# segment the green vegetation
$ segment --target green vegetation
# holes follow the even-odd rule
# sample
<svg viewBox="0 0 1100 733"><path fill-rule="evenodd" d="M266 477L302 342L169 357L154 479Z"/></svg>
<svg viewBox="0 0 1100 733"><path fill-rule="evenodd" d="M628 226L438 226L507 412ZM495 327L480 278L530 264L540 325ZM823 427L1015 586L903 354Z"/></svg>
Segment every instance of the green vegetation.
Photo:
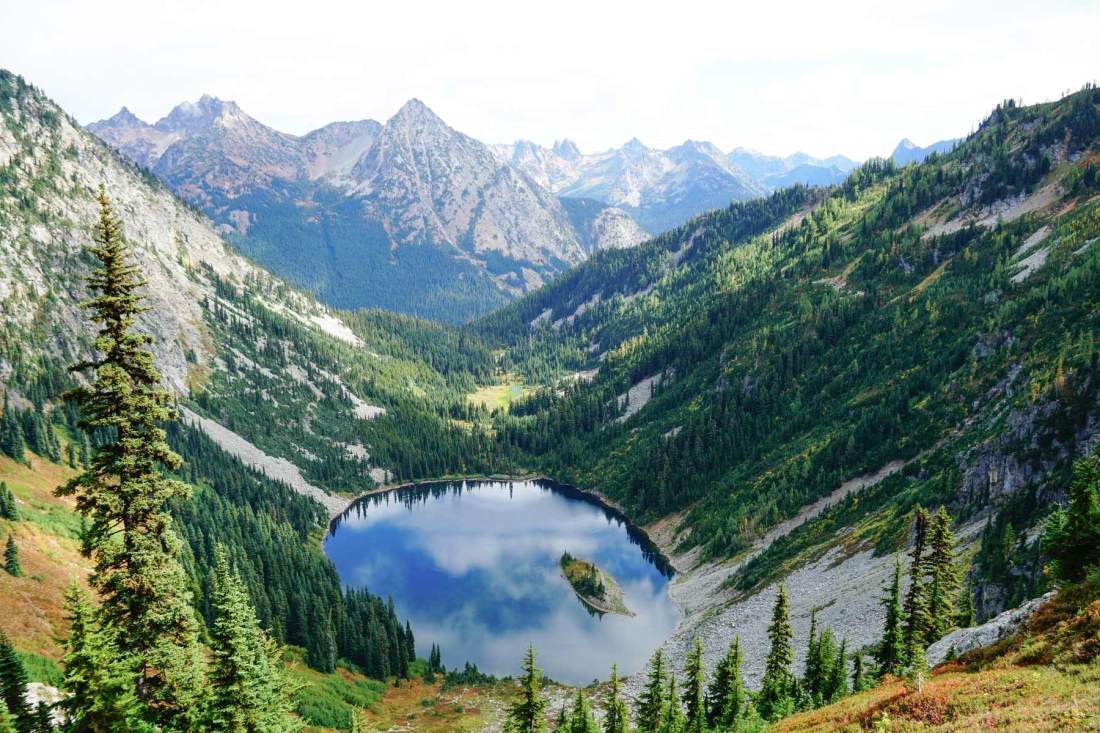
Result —
<svg viewBox="0 0 1100 733"><path fill-rule="evenodd" d="M583 559L575 558L568 552L564 552L560 559L560 565L566 578L579 595L600 600L605 599L606 589L601 571L592 563Z"/></svg>

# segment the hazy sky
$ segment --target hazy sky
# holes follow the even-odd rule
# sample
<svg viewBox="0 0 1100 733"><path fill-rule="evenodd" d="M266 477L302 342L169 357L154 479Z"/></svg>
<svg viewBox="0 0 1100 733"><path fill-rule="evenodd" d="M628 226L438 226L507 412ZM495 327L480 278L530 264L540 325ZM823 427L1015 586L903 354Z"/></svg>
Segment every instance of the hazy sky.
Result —
<svg viewBox="0 0 1100 733"><path fill-rule="evenodd" d="M636 136L650 146L668 147L689 138L783 154L801 149L820 156L839 152L858 158L888 153L902 135L922 144L967 133L1002 98L1045 101L1100 77L1100 1L847 2L843 0L736 2L604 2L600 0L401 2L144 0L122 1L0 0L0 66L24 75L85 123L113 114L122 104L151 122L182 100L208 93L238 102L247 112L277 129L299 134L336 119L389 118L409 97L419 97L455 128L491 143L526 138L546 144L567 135L587 151L602 150Z"/></svg>

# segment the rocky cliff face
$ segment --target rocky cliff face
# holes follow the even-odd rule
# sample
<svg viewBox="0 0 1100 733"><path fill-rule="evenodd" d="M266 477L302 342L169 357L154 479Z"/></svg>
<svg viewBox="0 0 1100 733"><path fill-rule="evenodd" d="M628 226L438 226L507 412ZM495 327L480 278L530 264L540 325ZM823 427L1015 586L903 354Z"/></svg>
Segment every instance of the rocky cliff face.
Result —
<svg viewBox="0 0 1100 733"><path fill-rule="evenodd" d="M167 386L186 402L200 392L239 390L253 394L288 394L308 381L315 402L324 387L344 397L336 401L349 425L360 419L365 400L344 384L341 374L318 375L316 367L282 345L288 328L297 328L335 348L359 350L365 345L334 313L233 252L200 215L184 205L166 188L81 127L42 94L12 74L0 72L0 392L20 404L36 380L55 379L74 358L91 356L91 326L79 304L87 295L83 279L91 264L84 250L90 243L99 208L94 196L101 185L108 191L136 261L148 283L143 292L149 309L139 317L138 329L151 336L155 362ZM317 420L303 429L311 438L343 450L341 441L324 434ZM280 319L292 324L275 335L264 324ZM307 466L307 458L289 451L283 457ZM364 458L359 467L366 477L373 467ZM156 145L156 138L145 131L142 144Z"/></svg>
<svg viewBox="0 0 1100 733"><path fill-rule="evenodd" d="M299 138L278 132L248 116L234 103L207 96L180 105L152 126L124 110L110 119L91 124L88 129L154 173L188 201L200 207L247 255L340 306L377 306L451 319L482 310L510 295L537 287L544 279L581 260L594 248L634 244L646 237L640 228L626 224L624 212L608 212L594 225L598 212L578 230L551 189L497 158L487 146L449 127L418 99L410 101L384 125L371 120L333 123Z"/></svg>

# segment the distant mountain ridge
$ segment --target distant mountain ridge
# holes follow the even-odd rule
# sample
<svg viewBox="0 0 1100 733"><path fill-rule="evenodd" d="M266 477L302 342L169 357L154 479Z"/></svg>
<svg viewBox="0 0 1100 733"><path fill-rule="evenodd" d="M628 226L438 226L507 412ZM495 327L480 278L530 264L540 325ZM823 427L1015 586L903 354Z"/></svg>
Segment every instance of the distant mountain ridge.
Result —
<svg viewBox="0 0 1100 733"><path fill-rule="evenodd" d="M908 138L902 138L890 156L898 165L905 165L916 162L922 162L933 153L947 153L961 141L957 138L941 140L926 147L918 146Z"/></svg>
<svg viewBox="0 0 1100 733"><path fill-rule="evenodd" d="M647 235L625 212L602 205L568 212L551 190L497 158L487 146L449 127L420 100L410 100L385 124L372 120L334 122L300 137L279 132L250 117L235 103L204 94L198 101L182 103L154 124L145 123L125 108L111 118L88 125L89 130L158 176L182 197L203 210L238 250L336 306L350 308L372 306L459 322L535 287L602 247L635 245Z"/></svg>
<svg viewBox="0 0 1100 733"><path fill-rule="evenodd" d="M726 206L732 201L744 201L790 185L832 185L842 181L859 163L840 154L821 160L801 152L781 159L739 147L727 155L711 142L691 140L665 150L649 148L635 137L620 147L593 154L583 155L575 144L566 137L548 148L526 140L493 147L500 158L562 196L591 198L627 211L653 234L679 226L695 215Z"/></svg>

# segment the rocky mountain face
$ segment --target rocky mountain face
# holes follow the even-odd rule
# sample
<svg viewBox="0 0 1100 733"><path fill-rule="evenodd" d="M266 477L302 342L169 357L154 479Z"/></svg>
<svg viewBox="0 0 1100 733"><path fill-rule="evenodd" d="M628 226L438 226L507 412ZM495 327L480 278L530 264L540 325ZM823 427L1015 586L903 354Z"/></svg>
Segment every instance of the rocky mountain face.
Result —
<svg viewBox="0 0 1100 733"><path fill-rule="evenodd" d="M422 102L413 99L383 125L371 120L333 123L300 137L280 133L248 116L234 103L207 96L178 106L155 124L144 123L126 109L87 128L159 177L186 200L201 208L240 251L341 308L373 306L458 321L542 284L546 278L580 261L597 248L636 245L646 234L623 213L603 206L577 221L549 188L496 157L487 146L449 127Z"/></svg>
<svg viewBox="0 0 1100 733"><path fill-rule="evenodd" d="M790 185L831 185L841 182L859 163L840 155L820 160L799 152L785 158L765 155L741 148L726 154L709 142L691 140L667 150L649 148L636 139L602 153L583 155L574 143L565 138L548 148L523 140L507 145L494 146L498 156L562 196L590 198L624 209L653 235L678 226L702 212L727 206L732 201L744 201Z"/></svg>
<svg viewBox="0 0 1100 733"><path fill-rule="evenodd" d="M318 468L324 456L340 461L358 481L382 480L387 475L369 456L380 443L367 435L381 416L388 414L386 391L377 384L400 372L402 384L419 392L441 389L434 374L387 355L385 342L371 343L357 335L342 317L234 252L201 215L184 205L171 191L79 126L72 118L19 77L0 70L0 362L0 392L16 406L26 407L32 394L65 383L67 363L90 356L92 328L79 304L87 295L83 279L90 265L86 252L99 211L95 195L101 185L107 190L147 284L144 291L149 309L139 317L139 330L150 335L155 362L167 386L179 396L187 422L200 428L233 456L333 508L346 502L334 498ZM285 163L286 138L267 134L223 107L214 119L239 126L240 138L226 137L226 145L262 133L269 147L248 146L253 156L241 164L266 168L275 179ZM213 106L204 100L196 109L168 117L159 128L127 122L116 130L137 149L156 150L166 138L196 123ZM210 167L203 175L227 186L235 169ZM305 421L276 419L271 412L292 408L311 417ZM191 151L177 142L172 146L181 157ZM264 425L280 425L278 430L255 430ZM247 422L233 416L252 415Z"/></svg>
<svg viewBox="0 0 1100 733"><path fill-rule="evenodd" d="M667 150L650 149L635 138L620 147L593 155L582 155L576 145L564 139L548 149L526 140L494 147L499 157L565 198L589 198L625 210L648 231L655 234L677 226L703 211L726 206L733 200L745 200L760 195L765 191L710 143L691 141Z"/></svg>
<svg viewBox="0 0 1100 733"><path fill-rule="evenodd" d="M890 157L899 165L905 165L916 162L922 162L933 152L942 154L948 152L959 143L960 139L947 139L936 142L926 147L919 146L907 138L903 138L895 148Z"/></svg>

